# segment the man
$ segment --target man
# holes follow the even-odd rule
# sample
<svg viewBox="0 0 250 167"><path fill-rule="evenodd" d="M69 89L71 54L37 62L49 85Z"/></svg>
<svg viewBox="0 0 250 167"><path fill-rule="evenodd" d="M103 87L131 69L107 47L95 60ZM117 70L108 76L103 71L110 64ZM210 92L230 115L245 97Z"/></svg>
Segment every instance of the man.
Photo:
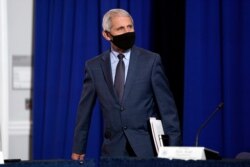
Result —
<svg viewBox="0 0 250 167"><path fill-rule="evenodd" d="M132 17L125 10L119 9L112 9L105 14L103 18L103 37L107 40L111 42L111 49L88 61L85 66L85 76L83 90L78 109L77 118L77 122L75 130L72 159L76 160L80 160L84 159L84 155L86 150L87 140L91 114L97 97L100 103L104 125L104 138L102 148L102 156L117 157L125 156L154 157L154 149L151 138L150 129L148 126L149 117L154 116L158 117L162 120L164 131L169 137L169 145L181 145L181 137L178 116L172 95L168 86L168 82L163 69L159 55L138 47L134 46L135 36L134 26Z"/></svg>

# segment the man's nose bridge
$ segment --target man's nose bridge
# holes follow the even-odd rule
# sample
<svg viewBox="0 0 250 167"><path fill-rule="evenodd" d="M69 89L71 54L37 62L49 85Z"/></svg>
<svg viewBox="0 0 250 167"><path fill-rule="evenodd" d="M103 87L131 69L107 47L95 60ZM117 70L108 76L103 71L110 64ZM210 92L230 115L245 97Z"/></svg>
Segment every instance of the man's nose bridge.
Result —
<svg viewBox="0 0 250 167"><path fill-rule="evenodd" d="M124 30L125 34L127 32L129 32L129 28L127 27L125 27L125 32Z"/></svg>

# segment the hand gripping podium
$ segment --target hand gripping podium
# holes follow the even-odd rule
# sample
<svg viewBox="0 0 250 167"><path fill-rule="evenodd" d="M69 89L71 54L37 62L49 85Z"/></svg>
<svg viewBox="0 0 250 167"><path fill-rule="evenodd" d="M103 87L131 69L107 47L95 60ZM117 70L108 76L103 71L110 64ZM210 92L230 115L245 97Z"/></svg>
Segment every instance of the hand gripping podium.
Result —
<svg viewBox="0 0 250 167"><path fill-rule="evenodd" d="M198 160L217 159L221 159L218 152L215 151L204 147L188 147L182 146L180 147L166 146L167 141L163 141L168 139L164 133L161 120L157 120L156 118L151 117L150 120L150 125L156 151L158 158L176 159L187 160Z"/></svg>

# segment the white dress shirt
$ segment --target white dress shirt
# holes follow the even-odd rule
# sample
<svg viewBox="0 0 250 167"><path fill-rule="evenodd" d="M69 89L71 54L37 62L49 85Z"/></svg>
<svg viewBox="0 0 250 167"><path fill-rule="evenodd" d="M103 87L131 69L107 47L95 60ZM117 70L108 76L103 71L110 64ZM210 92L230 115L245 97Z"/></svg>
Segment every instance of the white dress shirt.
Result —
<svg viewBox="0 0 250 167"><path fill-rule="evenodd" d="M119 61L119 58L117 57L120 53L117 52L113 50L111 50L110 55L111 66L112 74L113 84L114 82L116 72L116 68ZM126 52L122 53L124 56L123 60L125 65L125 82L126 80L127 74L129 65L130 55L131 53L131 49L127 50Z"/></svg>

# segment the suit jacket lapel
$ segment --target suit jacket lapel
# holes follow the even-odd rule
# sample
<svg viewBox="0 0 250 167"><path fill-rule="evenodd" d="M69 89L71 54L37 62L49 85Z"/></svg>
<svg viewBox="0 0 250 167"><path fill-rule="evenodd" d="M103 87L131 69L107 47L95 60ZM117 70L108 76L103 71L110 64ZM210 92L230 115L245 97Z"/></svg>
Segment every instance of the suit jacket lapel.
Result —
<svg viewBox="0 0 250 167"><path fill-rule="evenodd" d="M123 99L123 101L126 100L127 97L130 90L131 90L134 80L135 82L136 74L137 60L139 55L138 51L133 47L131 51L129 66L126 80L124 92Z"/></svg>
<svg viewBox="0 0 250 167"><path fill-rule="evenodd" d="M106 81L110 91L113 96L116 97L116 96L113 85L112 74L111 70L110 57L110 52L108 51L104 53L102 57L102 61L101 64L104 75Z"/></svg>
<svg viewBox="0 0 250 167"><path fill-rule="evenodd" d="M136 77L136 71L137 61L139 54L135 47L133 47L131 51L129 66L125 86L123 98L123 102L127 98L128 94L131 89ZM101 66L103 70L104 76L111 93L117 100L119 103L119 100L115 92L113 85L112 74L111 70L110 57L110 51L108 51L103 54L102 59Z"/></svg>

